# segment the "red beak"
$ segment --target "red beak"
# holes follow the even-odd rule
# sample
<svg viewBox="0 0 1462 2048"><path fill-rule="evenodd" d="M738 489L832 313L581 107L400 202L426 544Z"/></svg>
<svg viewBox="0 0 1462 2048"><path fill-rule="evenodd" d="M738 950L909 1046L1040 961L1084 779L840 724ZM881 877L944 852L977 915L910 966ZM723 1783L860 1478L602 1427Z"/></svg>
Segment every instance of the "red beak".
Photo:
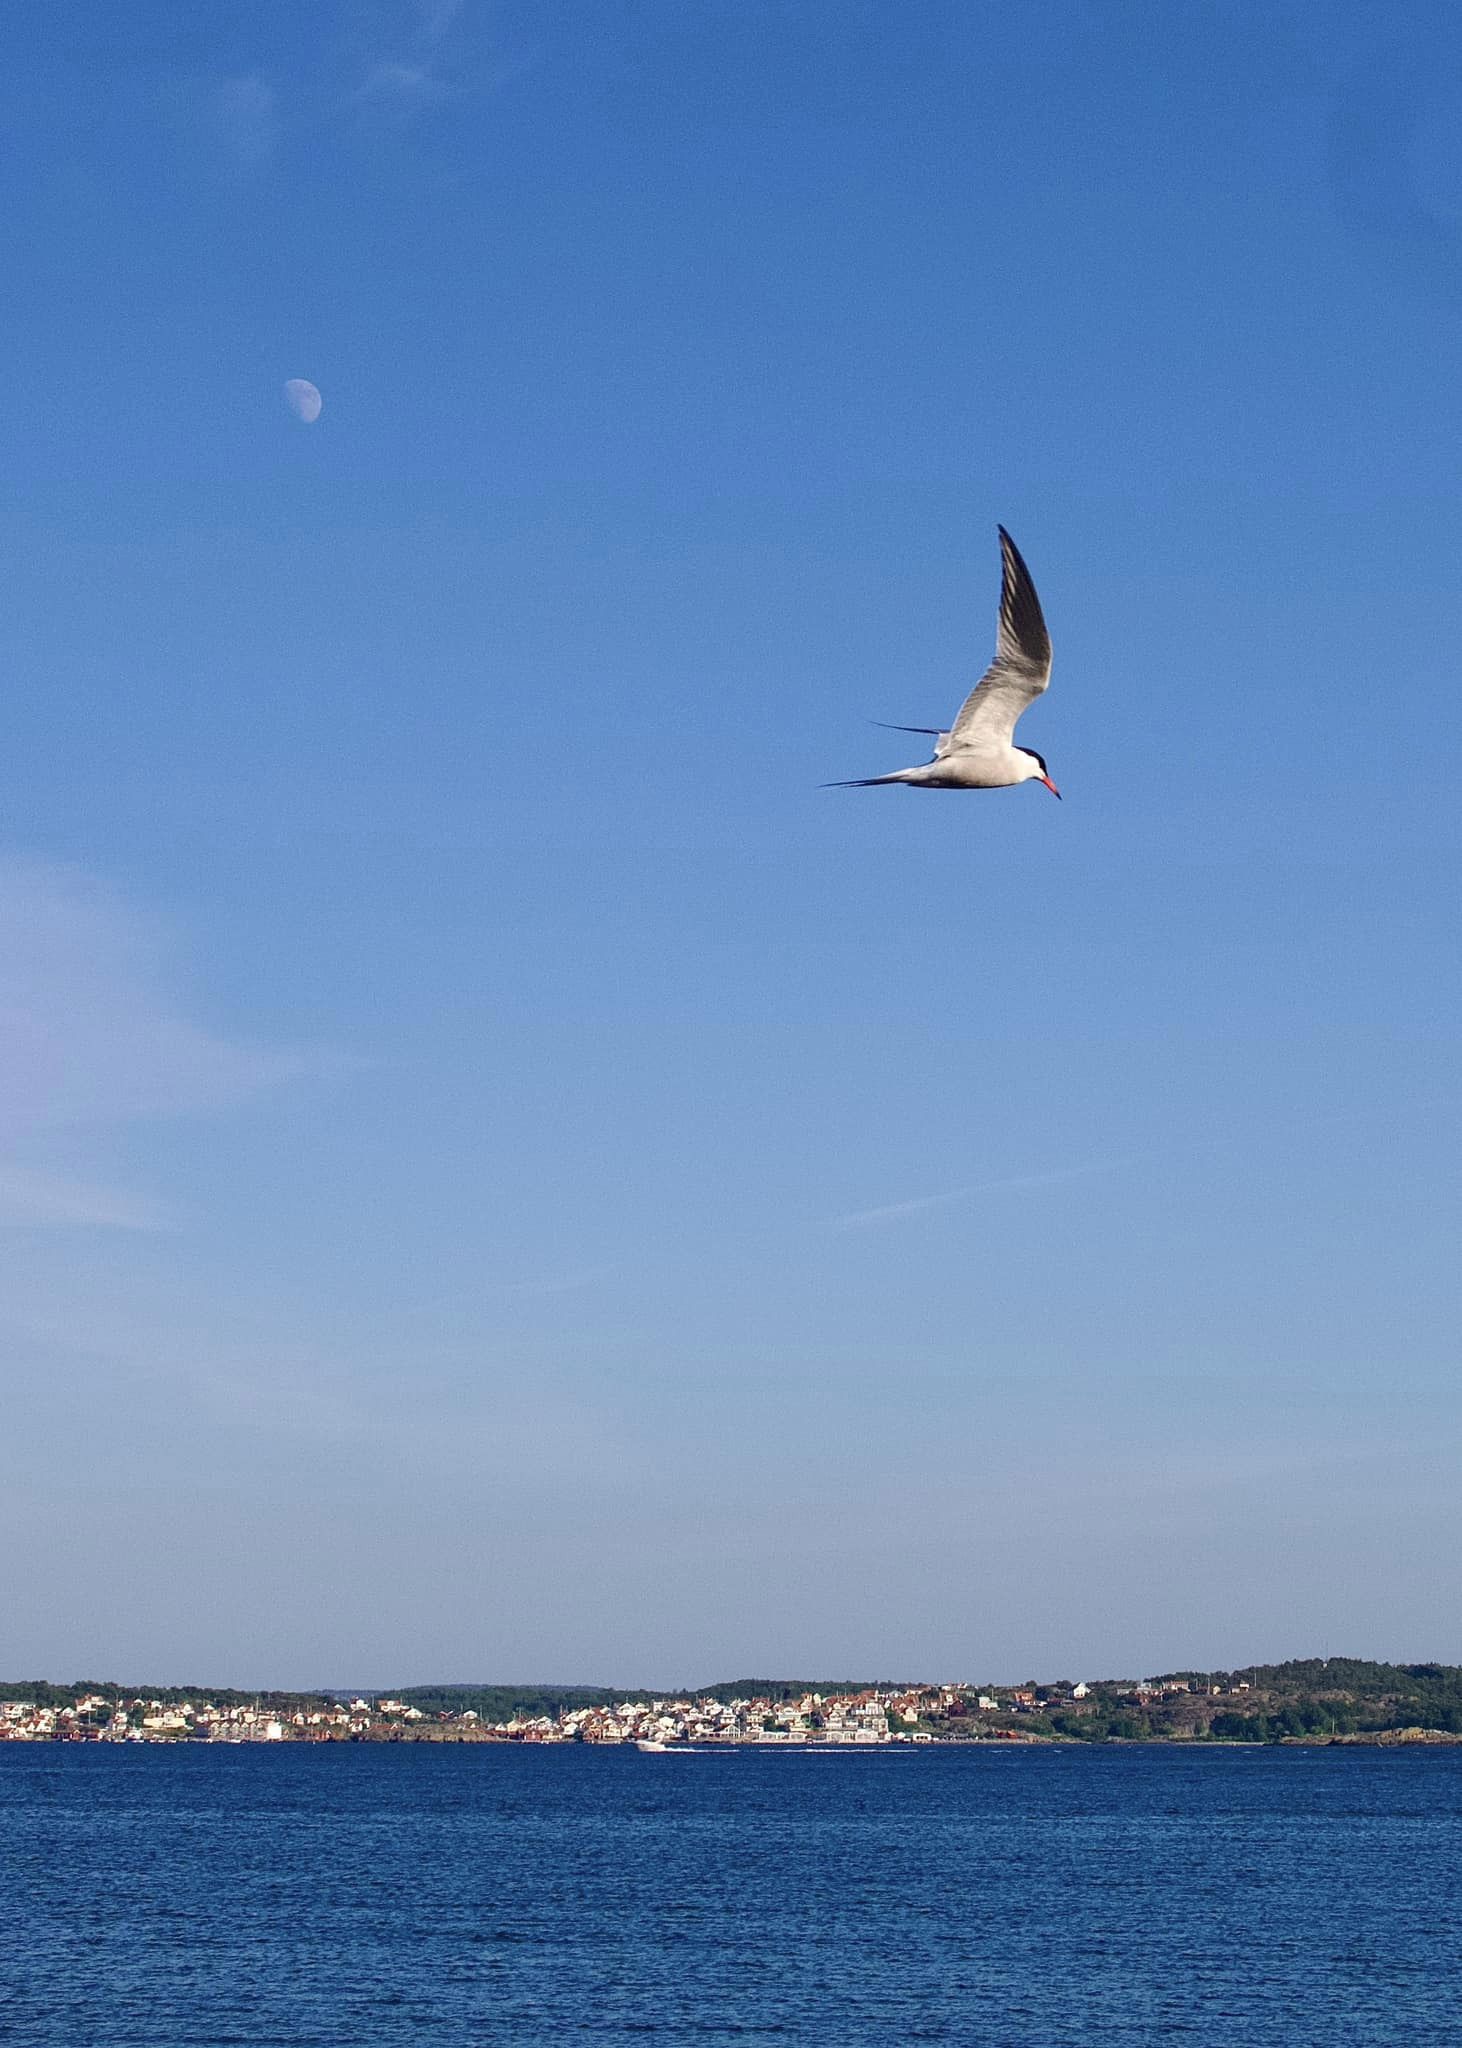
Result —
<svg viewBox="0 0 1462 2048"><path fill-rule="evenodd" d="M1038 778L1053 795L1060 799L1061 795L1060 791L1048 775L1043 775Z"/></svg>

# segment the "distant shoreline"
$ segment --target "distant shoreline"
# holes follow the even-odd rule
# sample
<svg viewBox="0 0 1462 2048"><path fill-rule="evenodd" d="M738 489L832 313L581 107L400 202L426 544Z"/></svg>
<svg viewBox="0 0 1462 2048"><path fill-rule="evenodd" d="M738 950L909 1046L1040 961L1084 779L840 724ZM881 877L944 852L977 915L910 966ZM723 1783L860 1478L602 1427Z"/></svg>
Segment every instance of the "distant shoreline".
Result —
<svg viewBox="0 0 1462 2048"><path fill-rule="evenodd" d="M897 1743L857 1745L728 1743L703 1745L669 1744L662 1754L742 1756L840 1756L943 1755L955 1751L1081 1755L1118 1751L1159 1751L1189 1755L1292 1750L1340 1750L1410 1754L1448 1752L1462 1748L1462 1735L1420 1730L1408 1739L1386 1740L1380 1737L1285 1737L1271 1742L1226 1738L1197 1741L1163 1737L1142 1739L1112 1738L1087 1742L1063 1738L1030 1738L1008 1743L991 1738L955 1738L922 1747ZM0 1740L0 1755L11 1749L139 1749L194 1754L204 1751L276 1749L296 1754L300 1749L385 1751L406 1748L468 1748L476 1752L580 1754L637 1752L634 1742L527 1744L481 1737L454 1736L376 1741L352 1738L326 1739L312 1743L216 1742L202 1738L125 1744L62 1736L50 1736L16 1741Z"/></svg>
<svg viewBox="0 0 1462 2048"><path fill-rule="evenodd" d="M715 1748L880 1749L928 1746L1054 1746L1451 1745L1462 1741L1462 1667L1325 1658L1225 1671L1171 1673L1148 1679L983 1684L743 1679L674 1695L584 1687L485 1685L419 1686L373 1695L169 1687L135 1688L109 1682L0 1681L0 1741L284 1743L638 1744L652 1751Z"/></svg>

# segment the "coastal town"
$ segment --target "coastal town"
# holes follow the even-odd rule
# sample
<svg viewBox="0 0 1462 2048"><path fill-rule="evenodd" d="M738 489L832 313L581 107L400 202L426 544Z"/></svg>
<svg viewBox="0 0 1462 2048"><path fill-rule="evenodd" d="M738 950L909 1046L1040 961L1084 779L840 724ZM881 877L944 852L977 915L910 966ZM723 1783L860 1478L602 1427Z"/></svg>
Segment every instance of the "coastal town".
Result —
<svg viewBox="0 0 1462 2048"><path fill-rule="evenodd" d="M238 1742L423 1740L536 1743L635 1743L654 1747L695 1744L879 1744L933 1740L927 1716L940 1713L958 1693L954 1687L825 1696L811 1692L787 1703L766 1698L657 1698L592 1705L489 1721L472 1708L426 1710L398 1697L327 1699L289 1709L269 1702L220 1705L208 1699L115 1698L93 1692L62 1706L21 1699L0 1703L0 1740L44 1741L173 1742L184 1740Z"/></svg>
<svg viewBox="0 0 1462 2048"><path fill-rule="evenodd" d="M73 1691L73 1697L0 1698L0 1740L151 1743L194 1741L241 1743L421 1741L544 1744L635 1744L646 1750L727 1745L861 1747L951 1741L1027 1741L1109 1736L1143 1739L1157 1713L1170 1734L1207 1735L1224 1710L1259 1704L1252 1681L1227 1675L1221 1680L1180 1677L1099 1685L1077 1682L984 1689L962 1684L873 1687L841 1692L815 1690L738 1693L728 1688L695 1696L628 1698L558 1704L493 1719L467 1703L420 1704L409 1695L347 1696L127 1694L116 1688Z"/></svg>

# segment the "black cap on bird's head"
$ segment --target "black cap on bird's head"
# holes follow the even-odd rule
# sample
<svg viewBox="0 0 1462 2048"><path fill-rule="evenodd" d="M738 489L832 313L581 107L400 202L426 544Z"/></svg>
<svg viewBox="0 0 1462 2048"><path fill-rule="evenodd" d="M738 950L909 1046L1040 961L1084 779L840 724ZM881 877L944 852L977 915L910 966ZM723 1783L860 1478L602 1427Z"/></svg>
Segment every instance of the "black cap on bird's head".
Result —
<svg viewBox="0 0 1462 2048"><path fill-rule="evenodd" d="M1033 779L1039 779L1059 800L1061 793L1050 777L1044 757L1032 749L1021 747L1016 750L1026 755L1037 764L1039 775Z"/></svg>

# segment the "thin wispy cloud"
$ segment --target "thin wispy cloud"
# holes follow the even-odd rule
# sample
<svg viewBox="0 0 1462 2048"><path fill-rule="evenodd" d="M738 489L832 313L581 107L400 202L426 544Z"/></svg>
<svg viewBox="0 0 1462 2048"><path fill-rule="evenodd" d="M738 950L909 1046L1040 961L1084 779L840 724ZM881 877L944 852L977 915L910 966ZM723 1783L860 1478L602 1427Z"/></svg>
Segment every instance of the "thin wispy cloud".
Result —
<svg viewBox="0 0 1462 2048"><path fill-rule="evenodd" d="M417 9L424 37L432 44L438 43L463 13L464 0L417 0Z"/></svg>
<svg viewBox="0 0 1462 2048"><path fill-rule="evenodd" d="M0 859L0 1146L0 1223L88 1225L133 1230L167 1229L172 1219L153 1199L114 1189L73 1156L88 1130L219 1112L277 1087L339 1069L343 1063L329 1054L252 1044L200 1023L177 988L176 949L164 923L108 885L79 870L37 861ZM65 1132L65 1159L36 1157L48 1147L53 1153Z"/></svg>
<svg viewBox="0 0 1462 2048"><path fill-rule="evenodd" d="M136 1232L154 1232L172 1228L172 1216L163 1206L144 1195L41 1172L0 1161L0 1228L95 1228Z"/></svg>
<svg viewBox="0 0 1462 2048"><path fill-rule="evenodd" d="M480 34L474 38L465 0L415 0L399 14L397 29L390 42L368 54L364 73L350 97L358 105L405 117L429 103L472 93L495 92L533 67L539 59L536 49L513 56L488 56Z"/></svg>
<svg viewBox="0 0 1462 2048"><path fill-rule="evenodd" d="M260 1046L229 1037L196 1020L177 991L172 936L160 920L106 883L76 868L14 859L0 861L0 1134L192 1114L225 1108L257 1092L320 1070L328 1062L309 1052Z"/></svg>
<svg viewBox="0 0 1462 2048"><path fill-rule="evenodd" d="M544 1298L582 1291L613 1273L616 1268L608 1263L504 1283L491 1290L507 1297L526 1298Z"/></svg>
<svg viewBox="0 0 1462 2048"><path fill-rule="evenodd" d="M372 63L353 96L359 101L408 105L440 98L457 88L441 66L443 48L463 13L463 0L415 0L400 28L398 46Z"/></svg>
<svg viewBox="0 0 1462 2048"><path fill-rule="evenodd" d="M826 1220L824 1227L830 1230L853 1230L899 1220L994 1193L1044 1187L1118 1170L1149 1154L1142 1153L1061 1169L1006 1177L864 1209ZM1325 1131L1364 1127L1369 1118L1394 1123L1400 1111L1396 1102L1354 1104L1332 1114L1300 1117L1270 1127L1276 1151L1288 1150L1304 1139ZM1186 1133L1182 1151L1194 1162L1237 1149L1252 1150L1252 1138L1218 1130ZM1456 1112L1462 1101L1456 1094L1410 1098L1406 1106L1407 1113L1417 1116Z"/></svg>
<svg viewBox="0 0 1462 2048"><path fill-rule="evenodd" d="M435 74L429 65L394 62L385 62L374 66L357 89L356 98L361 100L400 97L419 101L444 96L450 89L445 81Z"/></svg>
<svg viewBox="0 0 1462 2048"><path fill-rule="evenodd" d="M213 129L222 152L237 169L246 172L261 168L272 159L278 144L278 104L276 90L259 74L251 73L225 79L213 94L212 113Z"/></svg>
<svg viewBox="0 0 1462 2048"><path fill-rule="evenodd" d="M161 115L197 158L194 169L209 177L244 185L266 170L276 156L281 138L281 99L276 87L260 68L227 73L157 74L146 87L144 103L149 116Z"/></svg>
<svg viewBox="0 0 1462 2048"><path fill-rule="evenodd" d="M1028 1190L1056 1185L1116 1170L1122 1161L1102 1161L1061 1169L998 1178L985 1182L852 1212L828 1220L824 1227L836 1231L850 1231L902 1220L918 1214L1000 1192Z"/></svg>

